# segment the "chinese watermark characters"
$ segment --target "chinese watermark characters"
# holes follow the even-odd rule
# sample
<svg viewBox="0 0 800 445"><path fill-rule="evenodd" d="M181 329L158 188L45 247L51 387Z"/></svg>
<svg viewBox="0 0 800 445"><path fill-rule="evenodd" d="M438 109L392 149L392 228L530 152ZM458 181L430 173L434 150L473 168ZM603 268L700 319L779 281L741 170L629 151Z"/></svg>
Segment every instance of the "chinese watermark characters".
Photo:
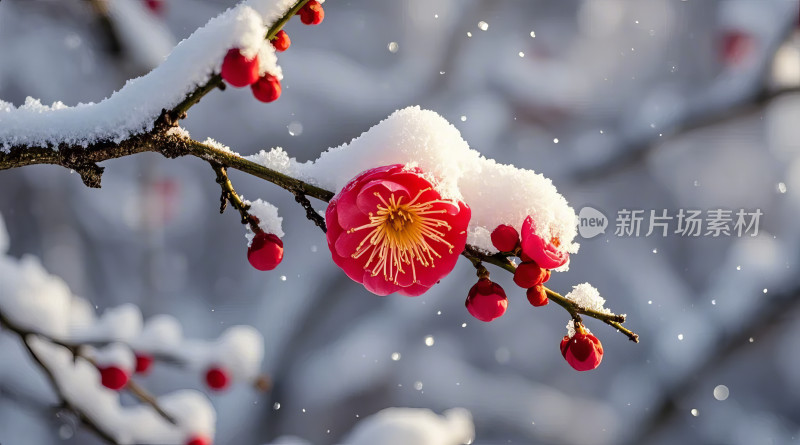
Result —
<svg viewBox="0 0 800 445"><path fill-rule="evenodd" d="M615 236L622 237L644 237L657 236L666 237L672 234L684 237L693 237L708 236L712 237L731 236L743 237L748 235L754 237L758 235L760 218L763 214L760 209L749 211L742 209L736 211L720 209L712 209L704 211L693 209L680 209L672 214L666 209L658 210L633 210L623 209L617 212Z"/></svg>

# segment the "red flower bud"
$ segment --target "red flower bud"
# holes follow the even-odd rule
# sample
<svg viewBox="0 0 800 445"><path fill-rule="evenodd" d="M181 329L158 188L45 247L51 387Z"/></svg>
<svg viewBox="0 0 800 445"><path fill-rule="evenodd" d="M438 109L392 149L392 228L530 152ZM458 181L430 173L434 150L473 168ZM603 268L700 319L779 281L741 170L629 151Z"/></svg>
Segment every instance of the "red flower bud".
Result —
<svg viewBox="0 0 800 445"><path fill-rule="evenodd" d="M271 42L277 52L282 52L286 50L290 47L291 41L288 35L284 30L280 30L274 37Z"/></svg>
<svg viewBox="0 0 800 445"><path fill-rule="evenodd" d="M549 302L546 292L542 284L537 284L527 290L526 294L527 298L531 305L537 307L547 305Z"/></svg>
<svg viewBox="0 0 800 445"><path fill-rule="evenodd" d="M143 353L135 353L136 363L136 367L135 372L139 374L144 374L148 373L151 366L154 360L153 356Z"/></svg>
<svg viewBox="0 0 800 445"><path fill-rule="evenodd" d="M280 80L276 77L270 74L267 74L260 78L254 83L252 83L251 88L254 96L257 100L268 103L276 100L280 97L282 90Z"/></svg>
<svg viewBox="0 0 800 445"><path fill-rule="evenodd" d="M263 271L267 271L275 269L283 259L283 243L276 235L259 232L255 236L248 250L247 256L250 263L254 268Z"/></svg>
<svg viewBox="0 0 800 445"><path fill-rule="evenodd" d="M564 336L561 342L560 347L562 354L568 363L577 371L587 371L597 368L602 361L603 353L602 345L596 337L586 331L581 327L577 327L577 331L573 337Z"/></svg>
<svg viewBox="0 0 800 445"><path fill-rule="evenodd" d="M498 225L491 234L491 240L493 245L501 252L513 252L520 242L520 235L514 227L507 225Z"/></svg>
<svg viewBox="0 0 800 445"><path fill-rule="evenodd" d="M725 65L730 66L742 65L745 62L753 55L756 49L756 41L752 35L740 30L734 29L726 31L721 37L720 48L720 59Z"/></svg>
<svg viewBox="0 0 800 445"><path fill-rule="evenodd" d="M102 385L110 389L117 391L121 390L127 385L129 378L128 374L122 369L116 366L99 367Z"/></svg>
<svg viewBox="0 0 800 445"><path fill-rule="evenodd" d="M145 0L145 4L148 9L152 12L157 15L162 15L164 12L164 0Z"/></svg>
<svg viewBox="0 0 800 445"><path fill-rule="evenodd" d="M211 443L210 439L204 436L200 435L196 435L189 438L189 439L186 443L186 445L211 445Z"/></svg>
<svg viewBox="0 0 800 445"><path fill-rule="evenodd" d="M206 376L206 382L210 389L221 391L225 389L229 386L230 380L229 373L224 368L218 367L212 367L207 371Z"/></svg>
<svg viewBox="0 0 800 445"><path fill-rule="evenodd" d="M542 268L536 262L522 262L516 269L513 280L519 286L523 288L530 288L544 282L547 276L547 270Z"/></svg>
<svg viewBox="0 0 800 445"><path fill-rule="evenodd" d="M465 304L470 314L481 321L488 322L493 320L503 315L507 309L508 301L505 293L502 287L487 278L481 278L469 291Z"/></svg>
<svg viewBox="0 0 800 445"><path fill-rule="evenodd" d="M239 49L234 48L229 50L224 59L221 70L221 77L229 84L235 87L244 87L253 84L259 79L259 61L257 55L251 59L247 59L244 55L242 55Z"/></svg>
<svg viewBox="0 0 800 445"><path fill-rule="evenodd" d="M322 6L317 0L312 0L307 3L299 10L297 14L299 14L303 23L307 25L316 25L322 22L324 18L324 10Z"/></svg>

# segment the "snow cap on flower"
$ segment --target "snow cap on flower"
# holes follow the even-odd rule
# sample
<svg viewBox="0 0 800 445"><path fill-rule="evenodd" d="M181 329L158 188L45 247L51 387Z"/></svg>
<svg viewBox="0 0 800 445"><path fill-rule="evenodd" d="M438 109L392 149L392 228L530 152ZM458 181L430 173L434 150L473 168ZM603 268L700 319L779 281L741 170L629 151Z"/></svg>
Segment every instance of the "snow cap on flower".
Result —
<svg viewBox="0 0 800 445"><path fill-rule="evenodd" d="M350 278L364 285L369 291L379 295L387 295L396 292L410 296L421 295L452 270L466 243L466 231L471 215L469 207L461 202L444 199L419 168L407 168L400 164L367 169L350 181L331 201L326 212L327 240L334 262L341 267Z"/></svg>
<svg viewBox="0 0 800 445"><path fill-rule="evenodd" d="M500 224L510 225L519 230L521 224L527 216L532 216L543 232L538 234L548 240L558 237L562 250L574 255L580 246L575 241L577 234L577 216L564 197L558 191L551 180L531 170L499 163L470 148L455 126L435 112L414 106L397 111L350 142L327 150L315 161L300 162L278 147L245 158L249 160L329 190L338 191L360 172L382 165L399 164L419 167L443 198L462 201L469 205L472 213L466 239L469 244L492 252L497 251L491 241L491 232Z"/></svg>

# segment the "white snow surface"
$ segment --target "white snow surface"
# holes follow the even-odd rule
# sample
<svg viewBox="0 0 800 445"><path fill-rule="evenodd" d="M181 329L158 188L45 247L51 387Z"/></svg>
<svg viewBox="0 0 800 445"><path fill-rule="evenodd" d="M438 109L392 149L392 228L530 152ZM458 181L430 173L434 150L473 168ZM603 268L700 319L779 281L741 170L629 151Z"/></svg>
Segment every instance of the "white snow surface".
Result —
<svg viewBox="0 0 800 445"><path fill-rule="evenodd" d="M100 367L116 366L125 371L129 375L133 374L136 366L136 359L130 347L122 343L115 342L99 348L90 348L89 356L91 356Z"/></svg>
<svg viewBox="0 0 800 445"><path fill-rule="evenodd" d="M588 283L583 283L573 286L573 290L566 294L565 298L569 299L584 308L610 314L610 310L604 307L605 299L601 297L598 290Z"/></svg>
<svg viewBox="0 0 800 445"><path fill-rule="evenodd" d="M42 104L40 100L28 97L23 105L16 107L11 103L0 100L0 150L6 150L15 145L48 146L57 149L60 143L84 146L100 141L120 142L135 134L149 131L162 110L172 108L197 86L205 83L215 72L219 72L224 56L230 48L238 48L247 57L259 56L261 74L269 73L282 79L282 75L273 46L264 39L269 26L292 5L286 0L253 0L253 7L243 3L220 14L175 47L163 63L144 76L130 80L118 91L98 103L80 103L74 106L68 106L58 100L51 105Z"/></svg>
<svg viewBox="0 0 800 445"><path fill-rule="evenodd" d="M259 227L266 233L275 235L281 239L285 234L282 229L282 222L283 218L279 216L277 207L268 202L258 199L254 201L243 201L251 206L248 212L259 219ZM246 236L248 241L248 247L251 243L255 235L252 231L248 224Z"/></svg>
<svg viewBox="0 0 800 445"><path fill-rule="evenodd" d="M412 408L387 408L359 422L343 442L348 445L457 445L471 443L475 434L471 413L464 408L455 408L445 411L441 417L428 409Z"/></svg>
<svg viewBox="0 0 800 445"><path fill-rule="evenodd" d="M496 253L490 239L490 232L500 224L508 224L519 229L527 216L532 216L536 222L539 235L547 238L558 237L569 253L576 253L579 246L575 241L577 215L549 179L532 171L498 163L470 148L457 129L437 113L417 107L410 107L397 111L350 142L325 151L317 160L301 163L292 158L279 147L246 158L280 172L337 192L359 173L370 168L392 164L403 164L409 167L419 166L444 198L464 201L470 206L472 213L467 242Z"/></svg>

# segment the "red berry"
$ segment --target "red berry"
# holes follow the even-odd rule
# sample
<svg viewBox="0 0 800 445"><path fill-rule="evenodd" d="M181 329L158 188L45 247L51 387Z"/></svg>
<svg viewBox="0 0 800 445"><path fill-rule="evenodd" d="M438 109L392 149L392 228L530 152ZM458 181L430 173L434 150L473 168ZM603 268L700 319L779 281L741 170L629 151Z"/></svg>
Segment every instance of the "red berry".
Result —
<svg viewBox="0 0 800 445"><path fill-rule="evenodd" d="M543 306L550 303L543 285L537 284L527 290L526 295L528 300L530 304L536 307Z"/></svg>
<svg viewBox="0 0 800 445"><path fill-rule="evenodd" d="M503 315L507 309L508 301L505 293L502 287L486 278L481 278L470 290L465 304L470 314L481 321L488 322L493 320Z"/></svg>
<svg viewBox="0 0 800 445"><path fill-rule="evenodd" d="M148 373L151 366L154 360L153 356L143 353L135 353L136 363L136 368L135 372L139 374L144 374Z"/></svg>
<svg viewBox="0 0 800 445"><path fill-rule="evenodd" d="M283 259L283 243L276 235L259 232L255 236L248 250L248 260L253 267L262 271L267 271L275 269Z"/></svg>
<svg viewBox="0 0 800 445"><path fill-rule="evenodd" d="M288 35L284 30L280 30L274 37L271 42L277 52L282 52L288 49L291 44L291 40Z"/></svg>
<svg viewBox="0 0 800 445"><path fill-rule="evenodd" d="M200 435L197 435L190 437L188 441L187 440L186 445L211 445L211 443L210 439L204 436Z"/></svg>
<svg viewBox="0 0 800 445"><path fill-rule="evenodd" d="M513 280L519 286L523 288L530 288L544 282L547 275L547 269L540 268L536 262L522 262L516 269Z"/></svg>
<svg viewBox="0 0 800 445"><path fill-rule="evenodd" d="M319 2L315 0L311 0L302 7L298 12L300 16L303 23L307 25L316 25L322 22L324 18L324 10L322 6Z"/></svg>
<svg viewBox="0 0 800 445"><path fill-rule="evenodd" d="M223 390L227 388L230 382L229 374L225 369L217 367L212 367L207 371L206 376L206 382L209 387L214 390Z"/></svg>
<svg viewBox="0 0 800 445"><path fill-rule="evenodd" d="M229 50L224 59L221 70L221 77L229 84L235 87L244 87L253 84L259 79L259 61L257 55L251 59L247 59L244 55L242 55L239 49L234 48Z"/></svg>
<svg viewBox="0 0 800 445"><path fill-rule="evenodd" d="M498 225L491 234L491 240L493 245L501 252L511 252L515 250L520 241L520 237L518 231L510 225Z"/></svg>
<svg viewBox="0 0 800 445"><path fill-rule="evenodd" d="M562 354L568 363L577 371L587 371L597 368L602 361L603 353L602 345L596 337L582 329L582 327L577 327L578 330L572 338L564 336L561 342L560 347Z"/></svg>
<svg viewBox="0 0 800 445"><path fill-rule="evenodd" d="M721 49L720 58L723 63L730 66L739 65L750 57L753 53L755 49L755 40L752 35L738 30L728 30L722 35L721 44Z"/></svg>
<svg viewBox="0 0 800 445"><path fill-rule="evenodd" d="M103 386L116 391L123 389L126 385L129 379L128 374L122 369L115 366L109 366L107 367L99 368L101 376L101 382Z"/></svg>
<svg viewBox="0 0 800 445"><path fill-rule="evenodd" d="M272 102L278 99L281 94L281 87L280 80L276 77L270 74L267 74L259 79L251 85L252 92L256 99L263 102Z"/></svg>
<svg viewBox="0 0 800 445"><path fill-rule="evenodd" d="M145 0L145 4L150 11L157 15L162 15L164 12L164 0Z"/></svg>

